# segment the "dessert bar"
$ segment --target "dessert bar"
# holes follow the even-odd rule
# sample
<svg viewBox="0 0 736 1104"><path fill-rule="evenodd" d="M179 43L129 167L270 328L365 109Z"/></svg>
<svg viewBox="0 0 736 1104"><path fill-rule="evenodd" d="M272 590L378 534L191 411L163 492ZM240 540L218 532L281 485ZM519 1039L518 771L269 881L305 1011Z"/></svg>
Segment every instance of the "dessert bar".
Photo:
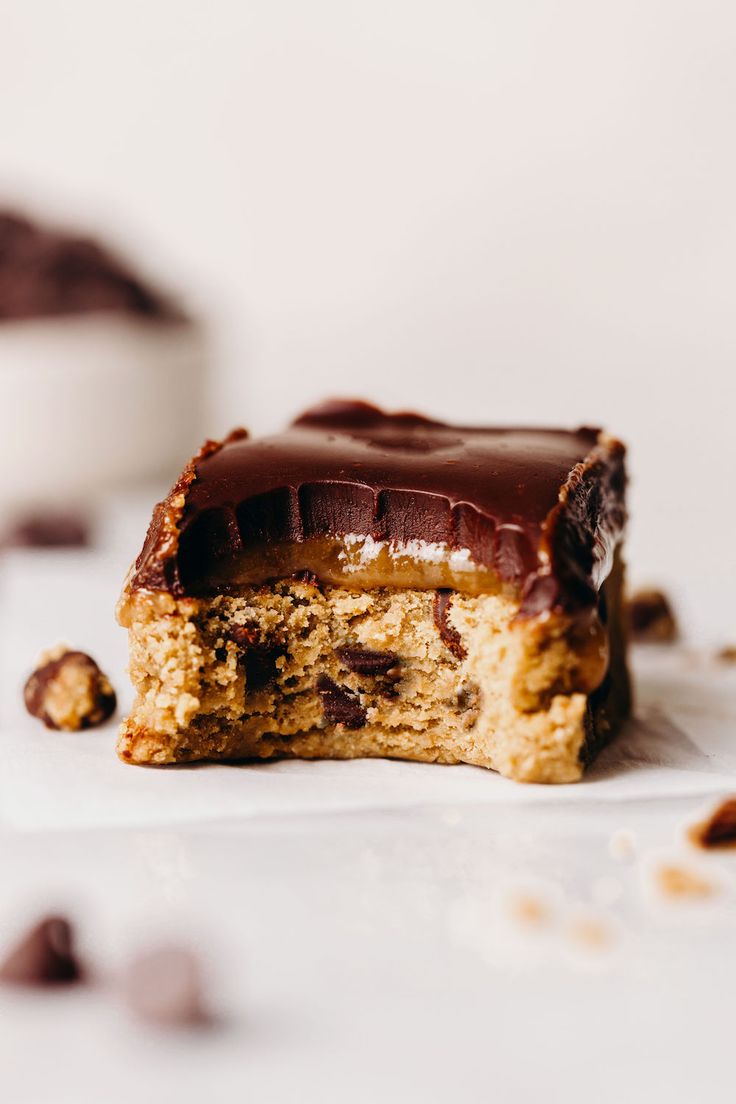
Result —
<svg viewBox="0 0 736 1104"><path fill-rule="evenodd" d="M623 625L621 542L625 519L624 447L598 429L459 428L409 413L388 414L364 402L332 401L307 412L282 434L254 440L240 429L219 444L208 442L186 468L167 498L156 507L143 549L127 580L119 606L119 621L128 629L135 704L120 733L119 755L131 763L159 764L209 760L382 756L431 762L476 764L528 782L572 782L625 716L630 708Z"/></svg>

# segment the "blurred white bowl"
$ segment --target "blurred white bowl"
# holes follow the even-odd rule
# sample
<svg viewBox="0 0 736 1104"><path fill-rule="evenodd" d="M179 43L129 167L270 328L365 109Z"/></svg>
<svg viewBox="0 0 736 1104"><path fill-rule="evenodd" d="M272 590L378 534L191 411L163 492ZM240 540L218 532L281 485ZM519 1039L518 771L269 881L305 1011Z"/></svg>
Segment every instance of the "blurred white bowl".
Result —
<svg viewBox="0 0 736 1104"><path fill-rule="evenodd" d="M0 322L0 517L44 506L75 504L114 486L161 477L173 479L200 442L203 431L207 353L202 327L192 322L146 321L116 312Z"/></svg>

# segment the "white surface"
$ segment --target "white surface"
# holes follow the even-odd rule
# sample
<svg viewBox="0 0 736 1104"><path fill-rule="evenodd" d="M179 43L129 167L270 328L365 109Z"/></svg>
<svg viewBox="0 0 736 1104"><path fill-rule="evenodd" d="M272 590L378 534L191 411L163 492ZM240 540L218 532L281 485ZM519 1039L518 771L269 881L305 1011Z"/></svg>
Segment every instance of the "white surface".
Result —
<svg viewBox="0 0 736 1104"><path fill-rule="evenodd" d="M0 524L5 525L9 515L43 505L73 504L91 495L108 493L111 487L169 474L181 468L203 435L207 355L202 329L194 324L172 324L105 313L0 324L0 408L2 419L0 438L0 469L7 474L0 484Z"/></svg>
<svg viewBox="0 0 736 1104"><path fill-rule="evenodd" d="M731 1072L731 993L735 991L736 854L693 859L725 883L721 898L698 909L652 902L646 869L658 853L683 856L682 824L716 795L736 789L736 670L682 650L641 652L637 658L640 721L604 755L584 783L571 787L522 787L475 768L368 762L147 770L120 764L113 755L114 725L78 736L46 732L22 712L18 689L36 651L61 637L92 651L126 697L124 634L110 618L128 549L117 539L98 553L13 553L0 562L0 732L3 766L0 776L0 953L30 917L50 909L65 909L78 921L80 945L97 978L95 986L64 994L0 992L2 1097L11 1104L126 1104L130 1100L315 1102L504 1101L627 1102L725 1100ZM115 973L141 944L172 937L195 943L207 962L217 1026L202 1035L158 1032L132 1021L116 998ZM531 884L554 902L554 920L542 934L526 933L507 918L506 894ZM603 918L613 935L609 949L588 953L570 938L569 927L581 907ZM636 861L622 866L609 853L610 837L622 828L635 833Z"/></svg>
<svg viewBox="0 0 736 1104"><path fill-rule="evenodd" d="M126 4L0 0L0 185L5 195L64 215L131 250L166 286L188 273L215 320L224 371L213 435L238 422L269 428L325 392L353 393L466 421L603 422L631 444L633 574L675 586L688 631L700 644L733 636L736 614L733 568L734 387L733 259L736 254L733 42L736 10L729 0L419 2L130 0ZM610 1104L732 1099L734 916L727 902L700 913L648 909L638 864L620 868L607 853L611 832L630 827L642 853L671 845L679 824L714 786L733 788L733 673L653 657L638 672L641 705L670 713L681 732L671 758L649 736L633 745L639 761L608 756L608 771L573 790L523 791L481 772L387 764L321 764L156 773L121 768L112 757L112 728L76 739L41 732L17 713L18 683L35 650L61 636L90 649L122 686L125 639L109 622L117 585L142 535L144 518L108 559L8 561L0 569L1 710L0 942L8 943L27 916L50 907L70 908L88 958L108 975L142 939L174 930L197 938L213 965L213 1003L224 1012L221 1030L191 1040L157 1034L129 1022L105 985L54 998L0 994L0 1097L11 1104L196 1102L555 1101ZM557 928L542 948L503 929L497 895L505 881L534 876L550 881L568 902L607 899L623 930L616 954L575 957ZM716 863L735 876L733 857Z"/></svg>
<svg viewBox="0 0 736 1104"><path fill-rule="evenodd" d="M242 422L256 430L277 426L305 404L326 394L356 394L469 422L603 423L631 445L633 521L628 555L635 575L679 586L695 631L727 634L736 622L736 590L732 583L734 528L731 481L736 465L736 328L733 323L736 168L734 141L736 7L731 0L453 0L210 0L64 0L0 0L0 193L98 229L164 280L194 294L211 310L223 373L211 436Z"/></svg>

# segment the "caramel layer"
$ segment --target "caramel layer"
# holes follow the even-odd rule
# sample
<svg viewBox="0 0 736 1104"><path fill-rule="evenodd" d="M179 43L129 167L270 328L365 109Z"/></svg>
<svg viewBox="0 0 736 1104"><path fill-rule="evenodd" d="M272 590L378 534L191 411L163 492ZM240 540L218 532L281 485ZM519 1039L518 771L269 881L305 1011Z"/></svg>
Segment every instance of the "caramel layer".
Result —
<svg viewBox="0 0 736 1104"><path fill-rule="evenodd" d="M359 590L379 588L436 589L446 588L472 595L514 591L513 586L504 583L491 568L473 562L467 549L453 549L444 544L420 541L400 542L376 541L369 537L347 535L343 538L333 537L314 538L300 542L258 543L239 553L207 566L206 577L189 579L193 591L202 594L260 583L301 573L312 573L323 583Z"/></svg>

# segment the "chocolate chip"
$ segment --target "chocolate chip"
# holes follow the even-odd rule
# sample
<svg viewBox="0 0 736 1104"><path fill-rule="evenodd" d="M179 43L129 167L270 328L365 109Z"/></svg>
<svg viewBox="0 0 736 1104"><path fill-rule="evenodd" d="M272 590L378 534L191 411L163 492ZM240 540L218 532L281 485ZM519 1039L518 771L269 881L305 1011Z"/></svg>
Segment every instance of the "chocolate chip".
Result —
<svg viewBox="0 0 736 1104"><path fill-rule="evenodd" d="M473 729L479 717L481 706L481 690L475 683L466 682L458 689L456 697L456 707L459 715L459 719L465 729Z"/></svg>
<svg viewBox="0 0 736 1104"><path fill-rule="evenodd" d="M309 570L302 570L292 574L291 578L295 581L318 588L320 585L320 581L317 575L313 572Z"/></svg>
<svg viewBox="0 0 736 1104"><path fill-rule="evenodd" d="M265 688L275 680L279 672L277 661L287 653L283 645L263 640L258 626L251 624L241 626L234 626L227 631L226 636L236 644L240 650L240 660L243 664L247 691L256 692Z"/></svg>
<svg viewBox="0 0 736 1104"><path fill-rule="evenodd" d="M177 946L162 946L140 955L129 966L124 979L124 996L129 1008L138 1016L147 1021L173 1027L201 1026L209 1021L203 1002L201 971L199 961L191 951Z"/></svg>
<svg viewBox="0 0 736 1104"><path fill-rule="evenodd" d="M24 688L24 700L28 712L42 721L48 728L56 730L76 731L100 725L112 715L116 707L116 696L109 681L92 658L83 652L68 650L62 647L46 654L45 661L29 677Z"/></svg>
<svg viewBox="0 0 736 1104"><path fill-rule="evenodd" d="M392 651L376 651L371 649L348 646L336 648L336 654L344 665L351 671L363 675L374 676L387 675L400 664L399 657Z"/></svg>
<svg viewBox="0 0 736 1104"><path fill-rule="evenodd" d="M3 543L6 547L45 548L60 548L87 547L90 542L90 530L88 522L82 515L52 511L21 517L6 534Z"/></svg>
<svg viewBox="0 0 736 1104"><path fill-rule="evenodd" d="M240 626L233 626L228 629L226 634L227 638L243 649L250 647L259 645L261 641L261 636L259 628L254 624L249 624Z"/></svg>
<svg viewBox="0 0 736 1104"><path fill-rule="evenodd" d="M706 821L693 827L688 834L692 842L706 849L731 848L736 846L736 797L725 799Z"/></svg>
<svg viewBox="0 0 736 1104"><path fill-rule="evenodd" d="M74 953L72 929L68 921L60 917L48 917L38 923L28 931L0 965L0 981L11 984L33 986L49 986L70 984L79 980L82 975L81 967Z"/></svg>
<svg viewBox="0 0 736 1104"><path fill-rule="evenodd" d="M360 702L359 696L353 691L345 687L338 686L332 679L325 675L320 675L317 681L317 690L321 697L325 719L331 724L341 724L348 729L357 729L363 727L366 722L366 712Z"/></svg>
<svg viewBox="0 0 736 1104"><path fill-rule="evenodd" d="M434 595L433 610L434 621L441 638L450 651L459 659L464 659L467 653L459 633L449 622L448 616L454 592L449 589L438 589Z"/></svg>
<svg viewBox="0 0 736 1104"><path fill-rule="evenodd" d="M480 690L478 686L474 684L466 684L460 688L457 694L457 707L460 712L466 712L470 711L477 712L480 706Z"/></svg>
<svg viewBox="0 0 736 1104"><path fill-rule="evenodd" d="M244 657L244 663L246 683L246 688L251 691L258 691L265 688L275 681L279 672L277 660L285 654L285 649L279 646L250 649Z"/></svg>
<svg viewBox="0 0 736 1104"><path fill-rule="evenodd" d="M634 641L642 643L670 643L677 639L678 629L674 613L670 602L665 593L657 589L650 588L640 590L632 595L627 602L627 616L630 635Z"/></svg>

